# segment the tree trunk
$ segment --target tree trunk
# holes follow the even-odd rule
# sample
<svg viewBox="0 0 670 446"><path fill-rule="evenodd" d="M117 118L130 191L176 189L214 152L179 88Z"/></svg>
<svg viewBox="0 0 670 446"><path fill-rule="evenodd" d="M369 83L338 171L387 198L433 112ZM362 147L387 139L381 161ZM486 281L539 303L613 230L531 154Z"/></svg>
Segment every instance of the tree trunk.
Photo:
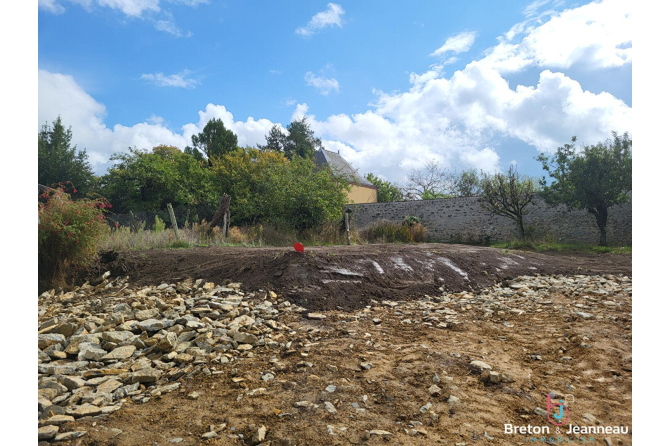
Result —
<svg viewBox="0 0 670 446"><path fill-rule="evenodd" d="M231 197L227 194L225 192L220 199L219 206L212 220L207 227L207 232L211 234L213 228L221 221L226 217L226 228L224 228L224 234L227 235L227 225L229 225L230 217L230 201Z"/></svg>
<svg viewBox="0 0 670 446"><path fill-rule="evenodd" d="M598 206L594 209L588 209L588 212L593 214L596 218L596 222L599 229L600 234L599 241L599 246L607 246L607 234L606 227L608 216L608 208L604 206Z"/></svg>
<svg viewBox="0 0 670 446"><path fill-rule="evenodd" d="M523 223L523 217L521 216L520 215L517 221L519 231L521 239L524 240L525 240L525 229Z"/></svg>

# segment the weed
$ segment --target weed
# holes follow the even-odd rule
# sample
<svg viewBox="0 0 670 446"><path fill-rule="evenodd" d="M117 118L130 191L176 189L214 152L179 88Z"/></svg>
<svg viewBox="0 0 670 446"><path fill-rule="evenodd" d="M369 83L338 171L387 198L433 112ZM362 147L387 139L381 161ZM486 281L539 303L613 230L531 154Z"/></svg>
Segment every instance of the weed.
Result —
<svg viewBox="0 0 670 446"><path fill-rule="evenodd" d="M65 286L66 272L70 273L79 268L88 266L96 259L100 240L110 229L104 219L104 210L111 206L105 199L91 200L84 199L73 201L68 193L64 192L64 186L58 189L52 189L39 196L38 208L39 219L38 228L38 273L40 282L44 286Z"/></svg>

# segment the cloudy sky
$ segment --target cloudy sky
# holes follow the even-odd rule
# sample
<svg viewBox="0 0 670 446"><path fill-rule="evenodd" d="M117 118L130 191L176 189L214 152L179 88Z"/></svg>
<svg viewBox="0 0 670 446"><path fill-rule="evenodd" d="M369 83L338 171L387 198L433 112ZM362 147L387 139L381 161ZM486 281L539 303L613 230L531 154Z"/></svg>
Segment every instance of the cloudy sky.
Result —
<svg viewBox="0 0 670 446"><path fill-rule="evenodd" d="M313 1L115 0L38 0L38 128L60 115L79 148L85 148L97 174L105 173L111 155L132 146L149 149L161 143L184 148L210 118L219 118L237 134L240 145L256 146L275 123L286 126L295 118L306 116L327 149L337 150L362 173L372 172L399 184L412 168L420 168L431 158L453 169L472 168L494 171L516 163L521 172L538 177L542 171L534 156L568 142L574 134L582 144L605 140L612 130L632 132L632 14L630 1L608 0L589 2L552 1L380 1L321 3Z"/></svg>

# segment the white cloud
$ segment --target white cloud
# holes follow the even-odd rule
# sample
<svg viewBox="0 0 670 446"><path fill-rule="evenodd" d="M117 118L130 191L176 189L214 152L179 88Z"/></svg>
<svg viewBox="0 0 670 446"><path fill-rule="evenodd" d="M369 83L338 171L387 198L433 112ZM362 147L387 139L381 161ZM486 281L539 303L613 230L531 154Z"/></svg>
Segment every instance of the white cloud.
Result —
<svg viewBox="0 0 670 446"><path fill-rule="evenodd" d="M488 50L485 62L503 73L517 72L531 66L545 68L566 69L580 64L592 69L602 69L621 66L632 62L632 4L624 0L603 0L572 9L567 9L559 13L550 10L542 16L551 18L538 25L536 17L516 25L507 33L499 38L500 44ZM520 34L524 37L518 42L513 42Z"/></svg>
<svg viewBox="0 0 670 446"><path fill-rule="evenodd" d="M191 31L184 33L181 29L176 23L174 18L171 12L167 12L164 14L165 20L154 20L154 28L160 31L166 32L173 35L177 37L191 37L192 35Z"/></svg>
<svg viewBox="0 0 670 446"><path fill-rule="evenodd" d="M169 3L182 4L193 7L196 7L201 4L208 4L210 0L168 0Z"/></svg>
<svg viewBox="0 0 670 446"><path fill-rule="evenodd" d="M157 12L161 11L160 0L60 0L63 2L78 4L88 11L92 11L92 4L95 3L100 6L120 11L126 15L133 17L142 17L145 12ZM57 14L63 13L66 9L56 0L38 0L40 9ZM201 4L207 4L210 0L166 0L170 3L177 4L182 4L187 6L196 7Z"/></svg>
<svg viewBox="0 0 670 446"><path fill-rule="evenodd" d="M61 14L65 12L65 8L55 0L38 0L38 8L55 14Z"/></svg>
<svg viewBox="0 0 670 446"><path fill-rule="evenodd" d="M309 108L307 104L305 103L301 103L296 106L296 107L291 117L291 121L299 120L306 116L307 112Z"/></svg>
<svg viewBox="0 0 670 446"><path fill-rule="evenodd" d="M339 84L337 80L333 78L327 78L320 76L316 76L311 72L307 72L305 75L305 79L308 85L317 88L322 95L328 95L332 91L339 92Z"/></svg>
<svg viewBox="0 0 670 446"><path fill-rule="evenodd" d="M191 73L187 70L185 70L180 73L174 74L167 76L161 72L150 74L142 74L140 78L151 82L151 83L160 87L172 87L192 89L200 82L187 76Z"/></svg>
<svg viewBox="0 0 670 446"><path fill-rule="evenodd" d="M193 123L186 124L182 126L183 134L187 136L190 144L190 136L203 130L209 120L214 119L221 119L225 127L233 131L238 136L238 145L243 147L248 146L254 147L258 144L265 144L265 136L275 123L267 119L262 119L256 120L252 117L248 117L246 121L235 121L232 113L224 106L209 103L206 107L204 111L199 111L199 120L197 124Z"/></svg>
<svg viewBox="0 0 670 446"><path fill-rule="evenodd" d="M148 150L160 144L172 145L182 149L191 143L191 136L201 131L209 119L221 118L225 126L237 134L239 146L265 144L265 136L275 123L265 119L256 119L249 117L244 121L235 121L232 114L223 105L206 104L205 111L199 111L199 122L182 125L180 134L171 130L161 117L153 115L144 122L129 126L117 124L110 128L104 122L107 107L98 102L79 86L72 76L40 70L38 74L38 129L46 123L50 124L60 115L65 126L71 126L73 134L73 142L80 150L85 148L96 174L104 174L109 164L109 157L116 152L125 152L130 146Z"/></svg>
<svg viewBox="0 0 670 446"><path fill-rule="evenodd" d="M568 68L577 63L585 63L594 68L603 68L616 67L632 62L632 4L624 0L607 0L600 3L591 3L578 8L563 11L541 26L534 29L525 39L540 67Z"/></svg>
<svg viewBox="0 0 670 446"><path fill-rule="evenodd" d="M491 172L501 168L500 141L532 146L538 151L553 151L576 135L580 143L592 144L610 137L610 131L632 131L632 107L607 92L595 93L585 90L579 82L559 70L579 63L596 71L631 63L632 56L624 46L630 37L627 27L631 16L619 1L592 4L526 21L511 27L483 57L448 75L444 73L445 62L433 65L423 74L410 73L408 90L389 93L374 91L376 98L368 110L353 114L336 114L320 119L310 114L307 103L290 103L296 107L290 120L306 118L327 149L337 150L363 174L373 172L395 182L401 182L411 168L421 168L427 159L436 159L446 167L470 167ZM190 136L201 130L209 118L218 117L238 135L240 145L262 144L273 123L266 119L249 118L245 121L235 121L231 112L222 105L207 104L198 121L181 127L181 133L171 131L160 118L154 117L131 127L117 125L110 129L103 124L105 108L80 88L70 76L40 71L39 110L40 124L61 114L66 125L72 125L75 142L88 150L104 163L113 151L121 151L132 145L148 148L163 143L183 148L190 143ZM512 89L505 75L531 67L543 68L538 74L528 73L523 83ZM583 34L589 37L580 42L566 37L572 24L600 29L597 34ZM309 71L304 79L316 87L337 91L335 79L320 78ZM566 42L562 49L551 50L561 45L553 42ZM319 84L317 79L335 82Z"/></svg>
<svg viewBox="0 0 670 446"><path fill-rule="evenodd" d="M327 9L314 15L305 27L296 28L295 33L307 37L322 29L329 26L335 26L342 27L342 16L346 13L340 5L333 3L328 3Z"/></svg>
<svg viewBox="0 0 670 446"><path fill-rule="evenodd" d="M455 36L449 37L442 46L429 55L432 56L439 56L449 52L456 54L467 52L474 42L476 36L476 32L463 32Z"/></svg>
<svg viewBox="0 0 670 446"><path fill-rule="evenodd" d="M160 0L97 0L98 5L109 7L109 8L119 10L128 16L139 17L146 11L152 11L156 12L160 11L160 5L159 7Z"/></svg>
<svg viewBox="0 0 670 446"><path fill-rule="evenodd" d="M95 0L96 4L102 7L106 7L120 11L126 15L132 17L146 19L153 24L155 29L161 31L171 34L177 37L192 37L191 31L185 32L179 27L170 11L162 11L160 5L160 0ZM66 9L56 0L39 0L39 9L57 14L62 14ZM208 0L167 0L171 3L182 4L196 8L199 4L208 3ZM94 0L61 0L61 2L66 2L78 4L91 13ZM145 13L150 12L150 17Z"/></svg>
<svg viewBox="0 0 670 446"><path fill-rule="evenodd" d="M520 85L512 90L503 75L532 65L541 66L546 63L537 49L549 44L541 41L551 35L540 25L529 26L525 24L513 28L512 35L522 37L518 43L510 42L503 35L498 45L488 51L483 59L473 61L449 77L443 76L444 65L435 65L424 74L411 73L409 91L389 93L375 91L377 100L368 111L352 115L338 114L321 121L310 118L316 134L328 142L328 147L339 148L348 160L365 172L377 172L394 181L402 181L403 174L411 167L420 168L426 159L437 159L444 164L494 171L500 168L500 156L496 151L496 144L503 139L520 140L541 151L553 151L576 134L582 143L591 144L608 138L612 129L620 132L632 130L632 108L607 92L595 93L584 90L578 81L556 70L545 70L540 73L535 84ZM590 66L604 69L615 64L601 62L607 59L596 54L614 54L613 49L621 41L627 39L625 30L617 35L617 20L608 20L600 9L579 10L580 20L602 21L609 39L597 39L599 51L592 52L593 59L584 59L583 63L592 62ZM567 10L544 23L556 27L556 20L573 17ZM530 35L543 37L533 40L525 40ZM552 38L561 40L560 33L554 33ZM560 21L560 26L567 26L568 22Z"/></svg>
<svg viewBox="0 0 670 446"><path fill-rule="evenodd" d="M535 0L524 8L523 13L526 17L529 17L536 16L541 8L550 2L550 0Z"/></svg>

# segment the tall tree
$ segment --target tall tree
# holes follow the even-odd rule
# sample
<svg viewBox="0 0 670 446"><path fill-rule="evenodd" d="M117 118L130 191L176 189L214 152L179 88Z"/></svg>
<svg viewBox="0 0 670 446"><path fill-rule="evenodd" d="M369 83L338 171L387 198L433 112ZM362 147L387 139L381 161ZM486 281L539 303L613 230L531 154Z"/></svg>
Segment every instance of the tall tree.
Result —
<svg viewBox="0 0 670 446"><path fill-rule="evenodd" d="M270 223L276 226L287 226L298 230L315 229L321 224L327 221L336 221L341 217L342 207L347 203L348 181L341 176L335 175L328 169L316 169L315 163L311 160L298 157L290 161L281 153L248 148L225 155L215 160L212 170L217 177L217 184L231 196L230 210L232 222L236 224Z"/></svg>
<svg viewBox="0 0 670 446"><path fill-rule="evenodd" d="M527 206L533 202L533 194L535 190L533 180L525 176L521 177L515 166L511 166L506 174L500 173L492 175L484 175L482 183L482 194L480 202L483 208L495 214L507 217L513 220L516 224L521 238L525 239L525 228L523 222L523 217L528 214L529 210Z"/></svg>
<svg viewBox="0 0 670 446"><path fill-rule="evenodd" d="M270 151L281 152L290 160L296 158L300 158L313 160L315 152L322 148L322 141L314 136L314 132L310 127L305 117L298 120L294 120L289 124L284 132L279 125L273 126L266 137L266 144L257 147L264 151Z"/></svg>
<svg viewBox="0 0 670 446"><path fill-rule="evenodd" d="M585 209L594 216L600 233L599 242L601 246L607 246L607 233L606 229L609 207L629 202L632 189L632 140L626 132L620 137L616 132L612 132L612 139L585 147L580 151L575 148L576 137L573 137L570 143L558 148L553 157L543 153L536 158L552 180L550 185L544 176L540 183L543 188L542 196L551 204L562 204L579 209Z"/></svg>
<svg viewBox="0 0 670 446"><path fill-rule="evenodd" d="M210 119L201 132L196 135L192 135L192 147L186 147L185 152L197 159L202 160L205 155L209 161L210 167L212 157L219 157L236 150L238 142L237 136L230 130L225 127L221 119Z"/></svg>
<svg viewBox="0 0 670 446"><path fill-rule="evenodd" d="M139 211L153 211L165 208L168 202L176 206L189 206L214 205L218 197L216 193L211 169L201 169L201 163L174 147L161 145L156 147L150 152L130 148L128 153L115 153L111 159L118 162L108 170L107 174L101 178L101 193L108 198L118 212Z"/></svg>
<svg viewBox="0 0 670 446"><path fill-rule="evenodd" d="M307 122L305 116L302 119L291 122L287 128L288 134L284 151L286 156L290 160L296 157L313 160L315 152L322 148L322 144L320 139L315 137L313 132Z"/></svg>
<svg viewBox="0 0 670 446"><path fill-rule="evenodd" d="M258 145L258 148L265 151L283 152L286 144L286 140L287 136L282 129L280 125L275 124L271 129L267 135L265 136L266 142L265 146Z"/></svg>
<svg viewBox="0 0 670 446"><path fill-rule="evenodd" d="M377 202L386 202L403 201L403 195L401 189L395 185L378 177L371 173L368 173L365 178L377 187Z"/></svg>
<svg viewBox="0 0 670 446"><path fill-rule="evenodd" d="M75 145L71 147L72 133L71 128L65 129L59 115L51 126L45 124L38 134L38 182L43 185L50 186L69 181L73 186L73 190L66 191L82 198L86 195L96 180L88 160L88 156L85 149L78 152Z"/></svg>

